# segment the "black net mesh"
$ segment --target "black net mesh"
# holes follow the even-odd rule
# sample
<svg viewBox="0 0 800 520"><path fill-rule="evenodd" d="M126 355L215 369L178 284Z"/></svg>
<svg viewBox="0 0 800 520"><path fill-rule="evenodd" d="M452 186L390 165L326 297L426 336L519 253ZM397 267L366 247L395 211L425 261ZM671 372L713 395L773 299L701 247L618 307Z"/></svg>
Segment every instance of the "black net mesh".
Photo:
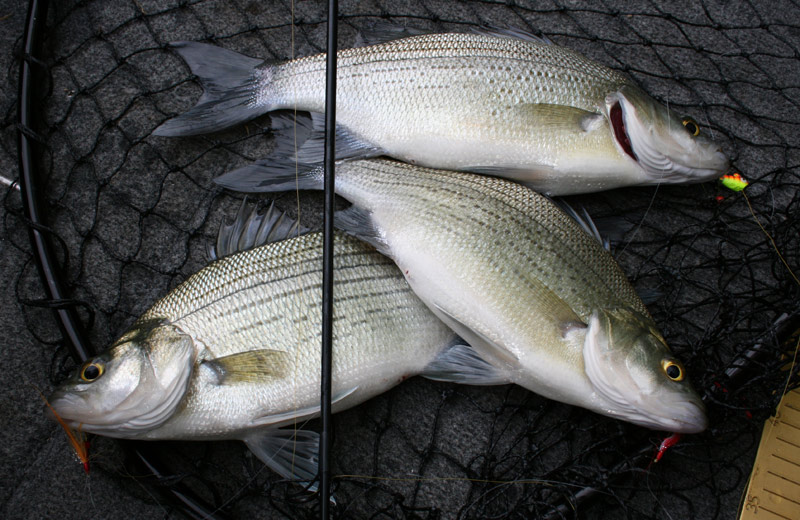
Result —
<svg viewBox="0 0 800 520"><path fill-rule="evenodd" d="M706 392L712 426L706 433L687 437L655 465L649 463L664 435L543 399L518 387L473 388L413 379L353 410L335 415L334 474L337 518L732 518L742 497L764 419L772 412L787 380L786 354L795 348L800 286L786 265L800 274L800 83L800 7L794 2L656 2L375 0L341 2L340 47L353 43L357 31L380 20L440 31L475 25L515 26L538 33L632 76L643 88L675 110L693 115L725 148L740 171L753 182L743 196L715 184L623 190L573 198L597 217L621 215L631 226L614 253L636 286L659 295L649 308L699 390ZM322 2L97 0L53 2L48 15L39 133L47 146L41 161L48 219L71 298L77 299L93 345L102 350L155 300L206 263L205 248L223 218L231 218L239 202L212 184L213 177L266 155L269 150L269 117L208 137L169 139L149 135L162 121L192 106L202 91L182 61L167 46L175 40L207 41L253 56L277 60L324 50L325 14ZM175 508L151 487L183 483L218 510L237 518L303 518L316 516L317 502L268 470L239 443L163 443L155 446L170 473L159 481L127 466L119 442L94 437L92 473L85 481L59 429L41 416L39 396L17 380L7 399L10 420L38 423L23 439L7 434L5 466L14 482L1 487L7 517L35 517L44 508L55 517L110 516L128 507L132 516L172 517ZM49 310L30 304L42 298L16 191L8 190L4 206L3 265L7 267L7 303L20 315L4 324L17 356L8 368L46 391L73 367ZM2 159L13 173L14 110L11 99L19 61L8 59ZM321 196L302 194L302 223L318 228ZM23 501L22 490L39 488L52 500L45 505ZM278 197L279 207L296 216L295 193Z"/></svg>

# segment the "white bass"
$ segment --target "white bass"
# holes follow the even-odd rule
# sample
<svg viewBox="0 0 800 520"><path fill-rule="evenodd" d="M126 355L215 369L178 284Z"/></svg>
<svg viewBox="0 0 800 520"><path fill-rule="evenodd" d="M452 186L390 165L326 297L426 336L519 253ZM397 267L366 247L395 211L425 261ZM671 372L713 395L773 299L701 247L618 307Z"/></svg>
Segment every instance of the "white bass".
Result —
<svg viewBox="0 0 800 520"><path fill-rule="evenodd" d="M705 407L687 379L685 369L673 355L638 295L608 251L549 199L520 184L498 178L425 168L383 159L340 161L336 168L336 192L354 204L337 215L336 226L370 243L394 260L419 298L507 379L544 396L651 428L687 433L703 431L707 426ZM272 191L323 188L322 168L316 165L277 164L245 167L216 179L220 185L241 191Z"/></svg>
<svg viewBox="0 0 800 520"><path fill-rule="evenodd" d="M679 116L641 90L626 76L575 52L518 30L476 30L472 33L422 34L396 39L397 31L371 36L372 45L341 50L338 54L337 101L337 158L388 156L422 166L482 173L515 179L551 196L598 191L624 186L701 182L722 176L730 166L720 147L703 134L693 118ZM216 131L278 109L293 109L312 112L314 132L296 152L302 162L313 163L322 159L325 70L326 58L323 53L275 65L203 43L179 42L174 46L203 84L205 91L194 108L162 124L153 134L164 136L192 135ZM268 159L281 160L295 155L293 135Z"/></svg>
<svg viewBox="0 0 800 520"><path fill-rule="evenodd" d="M154 305L105 352L89 360L49 398L53 408L70 426L109 437L146 440L242 440L262 461L283 476L307 482L316 476L318 435L311 431L278 428L285 425L300 425L320 412L321 274L322 234L312 233L222 257L186 280ZM336 235L334 305L333 412L349 408L387 390L411 376L425 372L430 375L449 370L444 354L469 355L470 349L417 299L394 264L369 246L347 235ZM275 236L275 218L267 227L241 213L236 225L227 230L234 238L221 236L218 254L260 242L268 234L273 239L287 235L287 226Z"/></svg>

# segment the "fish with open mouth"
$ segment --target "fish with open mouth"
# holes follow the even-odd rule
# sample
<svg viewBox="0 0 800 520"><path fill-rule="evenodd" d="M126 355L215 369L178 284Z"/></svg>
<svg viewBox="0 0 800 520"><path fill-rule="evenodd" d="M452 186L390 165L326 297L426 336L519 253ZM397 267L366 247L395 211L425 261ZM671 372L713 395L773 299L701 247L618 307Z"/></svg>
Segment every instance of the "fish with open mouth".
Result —
<svg viewBox="0 0 800 520"><path fill-rule="evenodd" d="M337 83L337 158L363 158L384 155L426 167L475 172L514 179L550 196L600 191L625 186L700 182L721 177L729 168L729 161L719 146L707 137L693 118L681 117L645 93L625 75L589 59L576 52L519 30L477 29L470 33L416 34L400 38L390 29L368 37L368 45L338 51ZM192 135L216 131L275 110L290 109L312 112L311 134L296 152L294 137L280 144L269 159L278 161L295 156L302 162L312 163L322 159L324 118L325 53L277 64L268 63L208 44L180 42L173 45L206 89L194 108L160 125L153 134L164 136Z"/></svg>
<svg viewBox="0 0 800 520"><path fill-rule="evenodd" d="M608 250L548 198L520 184L499 178L426 168L384 159L339 161L336 166L336 192L353 204L350 208L336 213L335 226L369 243L394 260L417 295L505 378L543 396L647 427L683 433L703 432L708 423L702 400L689 383L684 366L673 355L643 303ZM274 191L323 188L323 167L289 162L246 167L229 173L215 180L222 186L239 191Z"/></svg>

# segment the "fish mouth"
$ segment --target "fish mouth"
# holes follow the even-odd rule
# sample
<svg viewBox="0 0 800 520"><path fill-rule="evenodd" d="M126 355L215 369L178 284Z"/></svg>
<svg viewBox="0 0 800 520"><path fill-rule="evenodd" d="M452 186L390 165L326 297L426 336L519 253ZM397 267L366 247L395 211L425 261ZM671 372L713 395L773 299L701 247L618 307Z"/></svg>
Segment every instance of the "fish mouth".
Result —
<svg viewBox="0 0 800 520"><path fill-rule="evenodd" d="M664 115L655 102L641 94L631 91L620 91L606 97L606 111L614 138L620 152L634 160L647 176L650 181L643 184L666 183L699 183L716 178L729 168L729 162L720 146L714 144L702 136L692 139L687 136L677 135L664 127L669 125L669 114ZM665 119L668 123L657 123Z"/></svg>
<svg viewBox="0 0 800 520"><path fill-rule="evenodd" d="M638 162L638 160L632 149L631 141L626 128L622 109L619 101L616 101L611 107L609 111L609 116L616 141L626 154L630 156L633 160Z"/></svg>
<svg viewBox="0 0 800 520"><path fill-rule="evenodd" d="M708 428L709 423L705 407L702 402L688 401L670 403L663 407L661 413L652 413L645 416L635 412L630 415L623 413L623 418L630 422L653 429L685 434L700 433Z"/></svg>

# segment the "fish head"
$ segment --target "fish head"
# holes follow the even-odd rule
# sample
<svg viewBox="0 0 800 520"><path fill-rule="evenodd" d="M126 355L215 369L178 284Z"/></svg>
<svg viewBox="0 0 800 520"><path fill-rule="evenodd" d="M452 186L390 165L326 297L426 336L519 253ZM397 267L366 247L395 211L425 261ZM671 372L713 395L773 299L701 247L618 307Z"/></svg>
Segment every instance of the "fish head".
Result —
<svg viewBox="0 0 800 520"><path fill-rule="evenodd" d="M138 323L105 352L88 360L66 381L55 390L49 401L54 411L71 427L81 427L83 431L121 438L134 438L161 425L171 416L186 393L194 363L195 351L193 339L165 321Z"/></svg>
<svg viewBox="0 0 800 520"><path fill-rule="evenodd" d="M708 422L704 404L689 382L684 368L671 352L650 318L632 310L623 308L596 310L591 317L585 339L583 351L586 373L595 391L597 403L608 415L651 428L680 433L696 433L707 429Z"/></svg>
<svg viewBox="0 0 800 520"><path fill-rule="evenodd" d="M730 169L730 163L720 146L704 135L697 123L689 117L681 117L636 87L626 86L606 97L605 107L617 147L641 167L650 181L645 184L674 183L693 183L702 182L720 177Z"/></svg>

